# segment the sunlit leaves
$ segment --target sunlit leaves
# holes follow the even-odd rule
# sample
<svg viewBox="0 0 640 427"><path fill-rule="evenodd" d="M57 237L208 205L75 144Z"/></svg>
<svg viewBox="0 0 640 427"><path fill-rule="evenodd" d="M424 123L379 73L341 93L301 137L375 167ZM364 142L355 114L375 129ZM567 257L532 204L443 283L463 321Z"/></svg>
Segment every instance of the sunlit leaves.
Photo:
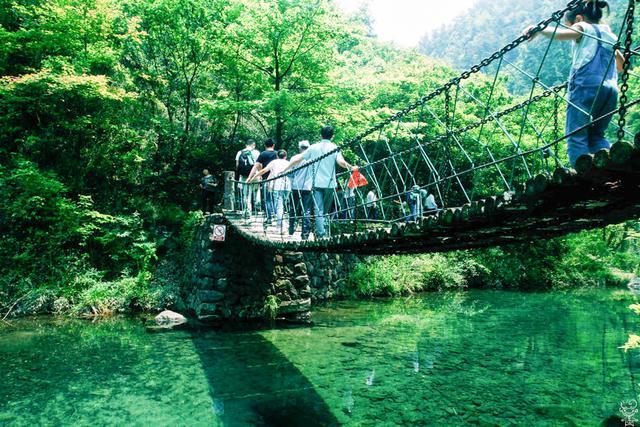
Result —
<svg viewBox="0 0 640 427"><path fill-rule="evenodd" d="M630 335L628 340L624 345L619 347L620 348L624 350L626 352L632 349L635 349L640 348L640 336L632 334L633 335Z"/></svg>

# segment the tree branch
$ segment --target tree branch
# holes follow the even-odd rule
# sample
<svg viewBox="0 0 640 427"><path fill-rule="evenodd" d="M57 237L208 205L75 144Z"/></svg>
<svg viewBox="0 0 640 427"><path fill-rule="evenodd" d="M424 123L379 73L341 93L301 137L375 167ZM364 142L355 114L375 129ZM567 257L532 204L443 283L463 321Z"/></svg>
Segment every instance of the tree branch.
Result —
<svg viewBox="0 0 640 427"><path fill-rule="evenodd" d="M14 302L1 320L5 322L6 322L6 319L14 309L18 302L25 298L32 293L32 290L26 293L26 294L14 301Z"/></svg>
<svg viewBox="0 0 640 427"><path fill-rule="evenodd" d="M283 73L282 72L282 77L285 77L291 70L294 63L298 57L298 55L310 28L311 28L313 19L314 19L318 12L319 8L316 8L313 13L309 18L299 41L295 51L288 65Z"/></svg>
<svg viewBox="0 0 640 427"><path fill-rule="evenodd" d="M265 73L271 77L274 77L272 72L268 69L253 62L243 57L242 55L238 54L238 58L242 61L247 63L248 64Z"/></svg>
<svg viewBox="0 0 640 427"><path fill-rule="evenodd" d="M265 126L262 121L255 113L251 112L249 112L249 114L259 125L262 129L266 137L267 136L270 135L269 134Z"/></svg>

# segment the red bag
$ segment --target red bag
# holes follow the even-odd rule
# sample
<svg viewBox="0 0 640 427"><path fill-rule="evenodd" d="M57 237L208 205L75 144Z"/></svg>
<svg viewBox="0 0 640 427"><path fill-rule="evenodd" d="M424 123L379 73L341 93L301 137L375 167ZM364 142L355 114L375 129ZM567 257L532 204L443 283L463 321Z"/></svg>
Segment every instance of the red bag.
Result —
<svg viewBox="0 0 640 427"><path fill-rule="evenodd" d="M368 183L367 179L366 178L359 170L360 169L355 169L352 173L348 183L348 187L351 189L362 187L367 185Z"/></svg>

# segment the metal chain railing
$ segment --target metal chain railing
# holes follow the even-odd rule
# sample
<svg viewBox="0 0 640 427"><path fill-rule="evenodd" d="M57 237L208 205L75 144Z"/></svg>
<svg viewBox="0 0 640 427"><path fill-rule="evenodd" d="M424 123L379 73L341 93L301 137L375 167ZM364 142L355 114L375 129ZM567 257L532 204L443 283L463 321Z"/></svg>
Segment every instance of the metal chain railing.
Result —
<svg viewBox="0 0 640 427"><path fill-rule="evenodd" d="M339 151L346 148L356 149L358 144L368 136L382 129L420 107L424 105L431 100L441 95L462 81L469 79L472 75L477 73L519 46L530 39L536 34L544 30L547 26L553 22L559 22L566 13L577 8L580 3L585 0L571 0L566 7L554 12L551 17L541 21L530 30L526 35L522 35L473 66L468 70L463 72L458 76L445 83L440 87L403 109L390 116L386 119L373 126L349 140L336 149L326 153L306 165L319 162ZM302 166L288 172L292 174L303 167Z"/></svg>
<svg viewBox="0 0 640 427"><path fill-rule="evenodd" d="M623 70L621 78L622 83L620 87L620 95L619 99L620 109L618 124L618 130L617 135L618 141L624 140L625 132L627 105L628 101L627 92L629 88L628 82L629 78L629 73L631 66L632 44L634 22L635 4L635 0L629 0L629 4L626 15L625 23L626 27L625 36L625 47L623 55L624 59Z"/></svg>
<svg viewBox="0 0 640 427"><path fill-rule="evenodd" d="M426 194L431 199L430 206L437 200L438 209L461 206L487 194L482 192L484 184L492 196L500 185L507 192L512 192L516 183L522 184L523 180L562 166L563 161L558 150L559 143L574 134L561 135L559 119L561 101L570 102L560 93L568 88L566 83L550 87L541 82L540 75L557 30L550 39L543 58L532 75L503 57L578 6L584 0L572 0L567 6L482 61L408 106L342 144L284 173L250 184L236 182L240 187L257 186L265 204L274 200L271 189L283 179L289 180L287 192L302 172L313 171L314 179L319 170L330 164L336 168L334 159L344 148L360 149L362 164L359 171L370 178L373 187L367 195L357 184L352 186L353 171L333 172L331 187L318 198L315 193L304 201L298 189L298 197L276 194L277 206L264 214L264 219L277 218L281 229L271 238L286 240L283 212L287 212L295 228L296 221L319 220L318 211L323 218L330 219L326 235L354 234L361 230L387 226L392 222L415 220L423 215ZM627 96L633 29L633 14L636 0L630 0L625 22L625 66L621 78L620 116L618 138L625 136L625 116L629 107L637 105L638 101L630 101ZM495 92L503 62L533 81L526 99L501 98ZM474 94L474 85L483 83L483 78L461 83L490 66L495 60L499 61L487 100ZM493 143L494 138L506 138L504 145ZM473 116L466 114L469 109L481 111ZM480 133L475 138L470 132L480 128ZM308 223L304 228L307 238L310 234ZM553 155L553 167L547 159ZM269 233L266 225L262 232Z"/></svg>

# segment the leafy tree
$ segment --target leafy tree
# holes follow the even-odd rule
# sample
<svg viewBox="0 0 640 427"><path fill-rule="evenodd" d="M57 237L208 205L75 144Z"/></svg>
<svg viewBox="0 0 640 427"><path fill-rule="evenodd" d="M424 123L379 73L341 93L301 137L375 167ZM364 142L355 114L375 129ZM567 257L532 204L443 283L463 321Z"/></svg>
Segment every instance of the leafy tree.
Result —
<svg viewBox="0 0 640 427"><path fill-rule="evenodd" d="M0 187L4 192L0 204L0 307L20 296L33 295L31 307L48 307L39 302L63 296L80 311L105 312L162 306L177 301L178 286L186 275L181 264L201 217L193 212L199 172L204 166L216 174L233 167L235 152L247 138L273 137L285 149L301 138L315 140L321 124L330 123L337 128L336 141L341 144L450 80L456 73L442 61L464 68L513 38L525 26L559 7L558 1L546 0L541 4L480 0L470 16L457 18L451 25L425 39L421 49L437 59L375 40L366 8L346 17L331 0L213 0L0 0ZM511 248L410 260L395 257L377 266L360 266L361 295L376 294L376 281L367 276L374 273L393 281L388 269L398 267L404 288L384 283L386 293L484 284L509 286L592 283L581 270L607 283L613 277L609 268L584 268L586 254L597 253L611 265L630 271L638 268L637 223L588 233L526 249ZM452 128L463 127L485 117L488 96L496 111L525 100L532 87L515 74L500 79L492 92L492 75L477 74L449 94L456 98L456 114L450 117ZM402 128L388 129L361 142L373 161L414 145L416 137L425 142L443 136L444 102L439 98L428 110L407 115ZM482 160L489 148L499 157L513 150L504 130L516 136L523 149L535 148L541 140L523 129L521 117L516 114L483 126L483 145L478 132L463 135L459 142L474 158ZM493 169L462 177L462 184L476 195L492 195L504 191ZM523 46L506 59L519 67L534 70L544 45L531 43ZM529 126L543 127L546 140L556 131L547 125L554 104L545 99L531 108ZM452 169L469 166L464 153L453 145L435 144L428 149L434 159L450 154ZM551 84L565 75L564 61L551 61L542 71L543 82ZM352 163L365 164L358 147L342 147ZM464 203L464 193L452 190L450 204ZM382 182L384 193L399 191L389 179ZM425 182L431 172L416 170L417 180ZM616 0L614 21L618 23L622 0ZM632 111L628 120L635 126L638 112ZM419 156L407 157L408 164L418 164ZM515 260L518 267L502 271Z"/></svg>
<svg viewBox="0 0 640 427"><path fill-rule="evenodd" d="M193 124L193 111L198 94L198 90L204 86L207 74L216 72L222 55L221 47L225 41L224 32L227 25L228 2L221 0L210 2L199 0L183 0L179 1L137 1L127 3L124 8L131 22L136 24L137 37L129 39L123 62L129 66L137 86L152 94L164 107L170 126L174 126L178 120L186 138L190 135ZM181 161L184 154L179 154L176 161ZM183 146L178 151L185 151Z"/></svg>
<svg viewBox="0 0 640 427"><path fill-rule="evenodd" d="M331 98L332 90L329 74L335 62L336 53L335 42L345 35L341 19L330 2L323 0L312 2L297 0L278 0L272 1L260 0L245 6L241 18L241 25L235 28L234 37L239 59L257 72L258 95L261 99L262 108L271 126L261 125L266 130L272 130L277 147L286 146L301 133L295 126L309 116L320 113L329 105L325 101ZM287 131L287 124L294 128Z"/></svg>

